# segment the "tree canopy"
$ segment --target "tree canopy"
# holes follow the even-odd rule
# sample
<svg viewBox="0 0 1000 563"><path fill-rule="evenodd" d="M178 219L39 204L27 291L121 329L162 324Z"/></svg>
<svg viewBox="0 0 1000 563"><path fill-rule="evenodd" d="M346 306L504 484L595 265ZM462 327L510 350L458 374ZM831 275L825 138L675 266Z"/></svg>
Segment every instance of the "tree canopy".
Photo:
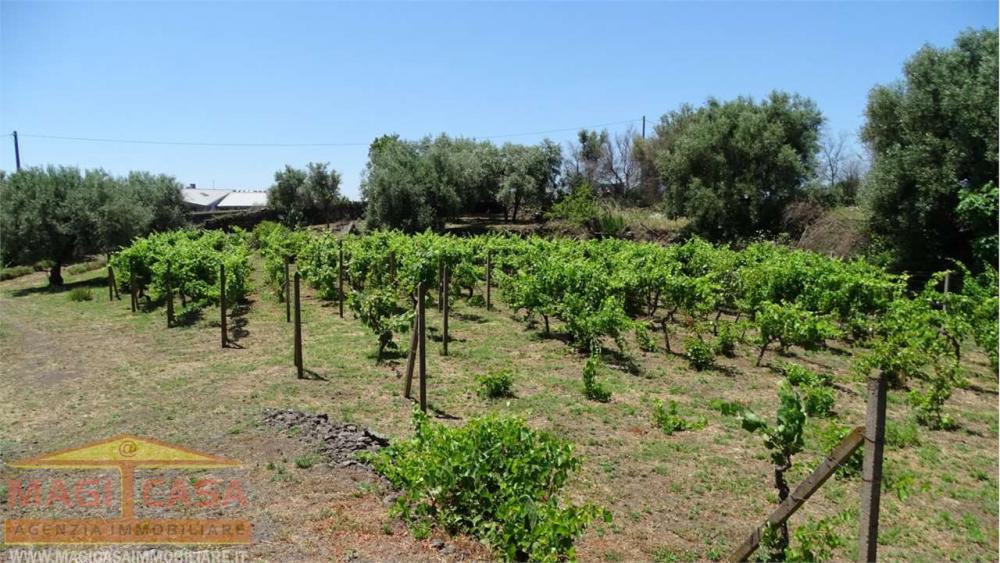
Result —
<svg viewBox="0 0 1000 563"><path fill-rule="evenodd" d="M183 225L186 219L179 183L172 177L135 171L124 178L116 178L102 170L89 170L82 173L78 168L50 166L46 168L28 168L0 178L0 229L3 245L0 249L4 263L27 264L44 260L52 262L50 284L62 285L61 266L71 260L93 253L108 253L129 242L133 238L154 231L173 229Z"/></svg>
<svg viewBox="0 0 1000 563"><path fill-rule="evenodd" d="M373 142L369 150L369 159L361 186L362 195L367 204L367 221L370 228L387 227L413 232L429 229L441 230L447 219L461 213L476 213L503 210L506 216L514 221L525 205L540 207L548 205L556 189L562 160L559 146L547 140L532 146L507 143L500 147L486 141L450 137L446 135L409 142L393 135L380 137Z"/></svg>
<svg viewBox="0 0 1000 563"><path fill-rule="evenodd" d="M774 92L759 103L744 97L725 102L711 99L701 108L685 106L662 117L654 137L643 152L653 151L657 171L665 190L664 205L672 216L687 216L700 234L715 240L744 238L761 233L778 233L784 207L800 195L804 182L811 176L818 147L819 132L823 119L814 102L796 95Z"/></svg>
<svg viewBox="0 0 1000 563"><path fill-rule="evenodd" d="M900 269L931 270L946 265L946 258L955 258L972 265L997 262L998 110L998 31L967 31L959 36L951 48L939 49L927 45L905 63L903 81L873 88L869 95L863 137L875 156L867 196L871 212L871 229L888 243Z"/></svg>
<svg viewBox="0 0 1000 563"><path fill-rule="evenodd" d="M328 222L334 209L343 199L340 193L341 178L338 172L328 168L328 163L307 163L305 171L288 165L282 170L275 173L275 181L268 193L268 204L279 216L284 223L291 226L303 224Z"/></svg>

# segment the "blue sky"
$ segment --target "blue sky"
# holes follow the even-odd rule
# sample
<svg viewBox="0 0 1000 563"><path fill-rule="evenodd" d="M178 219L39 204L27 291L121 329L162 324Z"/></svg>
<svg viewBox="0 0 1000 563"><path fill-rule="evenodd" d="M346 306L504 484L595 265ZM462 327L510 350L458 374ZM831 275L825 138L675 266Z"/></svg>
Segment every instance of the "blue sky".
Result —
<svg viewBox="0 0 1000 563"><path fill-rule="evenodd" d="M612 132L645 115L651 124L684 102L699 104L708 97L765 96L772 88L796 92L816 100L832 131L856 132L862 123L866 94L873 85L899 79L903 62L923 44L948 45L963 28L997 27L997 2L846 3L212 3L21 3L4 0L0 5L0 132L20 131L22 165L63 164L123 173L136 168L172 174L184 183L242 189L267 187L281 166L323 160L342 173L344 193L356 197L369 143L377 134L398 133L407 138L440 133L528 143L542 139L541 130L560 143L573 138L575 128L610 123ZM39 138L32 135L207 143L197 146L85 142ZM0 170L15 168L11 139L5 136L0 147ZM338 146L215 146L211 143L342 144Z"/></svg>

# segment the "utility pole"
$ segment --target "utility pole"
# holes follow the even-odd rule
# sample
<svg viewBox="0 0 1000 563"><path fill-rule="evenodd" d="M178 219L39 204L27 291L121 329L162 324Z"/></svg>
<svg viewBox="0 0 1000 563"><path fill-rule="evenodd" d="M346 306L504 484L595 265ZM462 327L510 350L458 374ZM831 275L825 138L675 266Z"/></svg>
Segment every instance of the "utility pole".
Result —
<svg viewBox="0 0 1000 563"><path fill-rule="evenodd" d="M13 133L14 148L15 152L16 168L17 172L21 170L19 147L18 134L16 130Z"/></svg>
<svg viewBox="0 0 1000 563"><path fill-rule="evenodd" d="M642 117L642 139L645 139L646 135L646 117L644 114Z"/></svg>

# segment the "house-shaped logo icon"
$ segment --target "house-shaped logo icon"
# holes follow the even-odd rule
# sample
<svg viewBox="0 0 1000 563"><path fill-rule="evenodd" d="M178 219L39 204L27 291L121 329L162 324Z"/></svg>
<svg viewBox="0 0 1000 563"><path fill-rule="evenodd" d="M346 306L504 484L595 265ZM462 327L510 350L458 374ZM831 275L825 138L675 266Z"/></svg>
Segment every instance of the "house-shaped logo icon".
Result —
<svg viewBox="0 0 1000 563"><path fill-rule="evenodd" d="M20 460L8 465L23 469L117 469L120 476L120 513L117 518L59 519L13 519L5 521L5 543L13 544L249 544L251 527L249 521L242 519L163 519L135 518L135 470L140 469L233 469L241 467L239 462L145 437L122 435L98 442ZM42 504L39 482L28 483L22 491L20 482L14 482L19 489L10 493L10 498L20 500L23 505ZM230 486L236 484L240 498L245 502L241 485L236 481L230 481Z"/></svg>

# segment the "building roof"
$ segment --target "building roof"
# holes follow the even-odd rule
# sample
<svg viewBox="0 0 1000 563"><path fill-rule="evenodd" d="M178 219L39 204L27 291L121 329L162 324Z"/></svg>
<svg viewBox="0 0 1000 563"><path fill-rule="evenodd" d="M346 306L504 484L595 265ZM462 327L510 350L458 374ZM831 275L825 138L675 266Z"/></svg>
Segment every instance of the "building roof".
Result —
<svg viewBox="0 0 1000 563"><path fill-rule="evenodd" d="M230 190L187 188L181 190L182 196L185 202L194 205L205 207L209 207L217 203L231 193Z"/></svg>
<svg viewBox="0 0 1000 563"><path fill-rule="evenodd" d="M233 191L224 197L217 205L220 208L243 207L263 207L267 205L268 200L266 191Z"/></svg>

